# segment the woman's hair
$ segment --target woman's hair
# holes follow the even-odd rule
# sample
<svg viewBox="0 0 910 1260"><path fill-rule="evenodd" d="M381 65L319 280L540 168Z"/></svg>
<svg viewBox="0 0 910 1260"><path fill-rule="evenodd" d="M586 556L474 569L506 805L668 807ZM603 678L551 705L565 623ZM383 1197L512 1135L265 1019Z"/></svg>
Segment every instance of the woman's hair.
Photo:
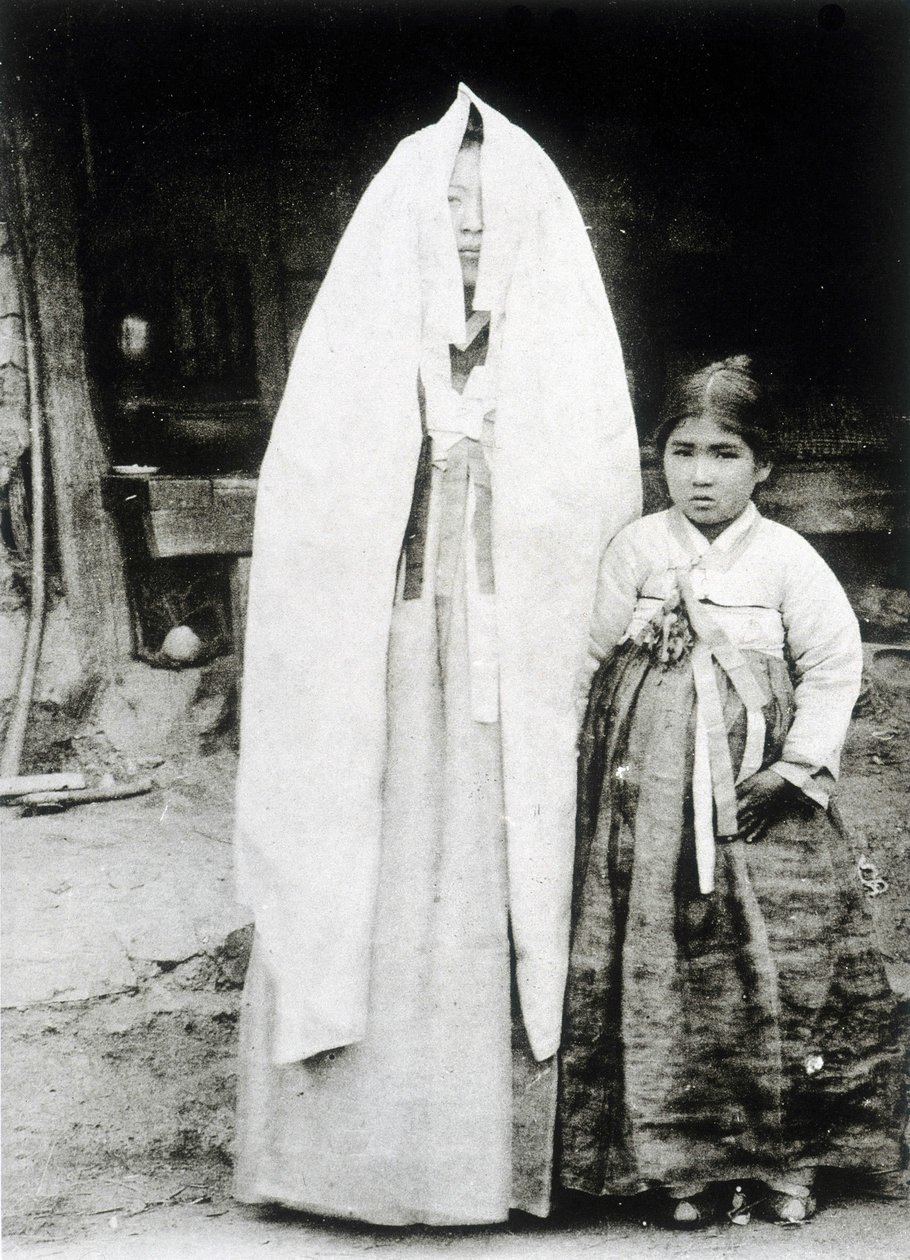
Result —
<svg viewBox="0 0 910 1260"><path fill-rule="evenodd" d="M469 109L468 121L462 142L461 148L483 144L483 124L482 117L473 102Z"/></svg>
<svg viewBox="0 0 910 1260"><path fill-rule="evenodd" d="M751 361L747 355L736 355L716 362L682 378L670 392L663 409L662 418L655 433L655 446L662 457L672 432L687 419L702 417L711 419L722 428L738 435L748 445L759 462L770 463L774 453L774 437L771 427L771 416L762 390L753 374Z"/></svg>

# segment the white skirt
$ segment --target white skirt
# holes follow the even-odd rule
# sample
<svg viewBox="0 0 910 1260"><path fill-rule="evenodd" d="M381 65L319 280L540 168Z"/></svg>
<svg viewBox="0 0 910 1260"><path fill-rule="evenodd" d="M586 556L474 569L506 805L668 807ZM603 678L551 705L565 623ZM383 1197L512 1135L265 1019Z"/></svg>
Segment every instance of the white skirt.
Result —
<svg viewBox="0 0 910 1260"><path fill-rule="evenodd" d="M499 724L474 722L470 710L463 554L454 584L446 658L440 671L433 579L426 582L421 598L395 603L389 649L389 735L380 880L372 954L369 1021L365 1040L293 1065L275 1066L269 1053L272 1000L269 978L255 945L242 999L234 1193L246 1203L276 1202L299 1210L390 1225L465 1225L503 1221L512 1207L545 1216L549 1209L556 1093L556 1061L534 1062L515 1006L508 922L506 849ZM434 469L425 568L435 567L442 498ZM357 766L338 766L338 791Z"/></svg>

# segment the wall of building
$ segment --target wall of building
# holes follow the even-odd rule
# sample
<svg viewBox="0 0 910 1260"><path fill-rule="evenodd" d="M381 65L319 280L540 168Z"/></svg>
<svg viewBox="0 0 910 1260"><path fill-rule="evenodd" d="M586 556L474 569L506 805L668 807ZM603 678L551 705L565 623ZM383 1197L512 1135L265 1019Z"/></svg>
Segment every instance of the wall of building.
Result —
<svg viewBox="0 0 910 1260"><path fill-rule="evenodd" d="M359 11L348 16L315 6L273 6L268 21L198 5L133 16L115 7L75 4L65 25L25 4L10 27L14 66L58 65L71 85L81 143L69 148L80 209L80 241L94 403L105 440L111 443L109 380L103 363L113 330L96 316L112 256L135 260L137 272L183 250L240 257L249 274L260 448L277 405L295 338L355 203L398 139L442 114L460 77L540 140L578 196L615 310L643 434L652 426L667 376L697 358L744 348L762 353L779 383L791 453L814 486L819 463L873 458L868 503L876 510L873 536L859 497L849 541L826 540L874 636L910 633L899 590L901 543L887 529L906 524L897 498L909 395L902 356L908 322L898 243L907 203L897 109L907 79L894 50L906 19L880 5L853 10L843 31L819 27L816 5L797 3L747 13L732 4L680 15L656 5L607 6L558 17L541 5L519 10ZM27 430L20 333L8 243L0 254L3 344L0 458L14 468ZM12 691L26 608L22 561L6 544L0 551L1 699ZM54 586L39 690L43 701L68 694L76 670L65 605ZM43 101L49 117L62 106L49 96Z"/></svg>
<svg viewBox="0 0 910 1260"><path fill-rule="evenodd" d="M6 222L0 225L0 532L0 713L5 715L15 691L28 619L29 595L29 404L21 304L17 276L17 266ZM51 712L68 697L79 676L79 664L68 612L51 564L51 578L48 585L49 600L36 697L37 705Z"/></svg>

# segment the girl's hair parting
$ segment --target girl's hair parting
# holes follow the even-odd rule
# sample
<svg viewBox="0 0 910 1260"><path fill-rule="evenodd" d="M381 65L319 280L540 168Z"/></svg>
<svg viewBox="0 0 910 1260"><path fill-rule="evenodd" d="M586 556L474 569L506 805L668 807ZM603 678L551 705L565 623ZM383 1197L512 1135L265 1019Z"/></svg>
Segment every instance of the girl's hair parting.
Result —
<svg viewBox="0 0 910 1260"><path fill-rule="evenodd" d="M771 462L774 452L774 438L770 423L771 418L763 392L753 373L751 360L746 354L741 354L714 362L696 372L683 377L669 393L655 435L655 444L661 456L673 431L685 420L698 417L709 418L725 429L740 436L761 463Z"/></svg>

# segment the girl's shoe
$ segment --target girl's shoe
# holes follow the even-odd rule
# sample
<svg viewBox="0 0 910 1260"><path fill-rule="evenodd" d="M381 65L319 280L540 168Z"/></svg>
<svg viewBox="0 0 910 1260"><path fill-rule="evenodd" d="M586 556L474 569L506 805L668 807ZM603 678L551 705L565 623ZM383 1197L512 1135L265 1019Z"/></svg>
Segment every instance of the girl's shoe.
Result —
<svg viewBox="0 0 910 1260"><path fill-rule="evenodd" d="M811 1219L816 1210L816 1201L809 1186L793 1184L771 1189L761 1204L763 1216L772 1222L785 1225L793 1225L802 1224Z"/></svg>
<svg viewBox="0 0 910 1260"><path fill-rule="evenodd" d="M741 1227L748 1225L751 1221L751 1214L753 1205L749 1201L748 1197L740 1185L736 1185L730 1197L730 1205L726 1214L731 1223Z"/></svg>
<svg viewBox="0 0 910 1260"><path fill-rule="evenodd" d="M716 1215L716 1197L707 1188L682 1196L676 1196L666 1189L662 1193L662 1216L665 1224L671 1228L683 1230L696 1229L711 1222Z"/></svg>
<svg viewBox="0 0 910 1260"><path fill-rule="evenodd" d="M693 1199L670 1200L672 1211L669 1223L673 1228L682 1229L696 1229L705 1223L704 1213L697 1201Z"/></svg>

